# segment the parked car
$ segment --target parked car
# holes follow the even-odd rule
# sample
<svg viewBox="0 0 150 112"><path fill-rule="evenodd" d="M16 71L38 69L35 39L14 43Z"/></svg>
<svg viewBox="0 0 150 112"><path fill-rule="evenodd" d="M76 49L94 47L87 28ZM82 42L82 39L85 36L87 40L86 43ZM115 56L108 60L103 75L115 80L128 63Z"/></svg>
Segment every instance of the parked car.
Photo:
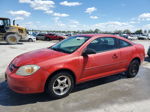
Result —
<svg viewBox="0 0 150 112"><path fill-rule="evenodd" d="M60 35L56 34L52 34L50 33L51 34L46 34L45 36L45 40L62 40L66 38L65 36Z"/></svg>
<svg viewBox="0 0 150 112"><path fill-rule="evenodd" d="M35 42L36 41L36 37L32 35L27 34L29 35L25 36L27 37L19 41L23 42L22 41Z"/></svg>
<svg viewBox="0 0 150 112"><path fill-rule="evenodd" d="M139 35L138 38L140 40L145 40L146 38L146 40L150 38L148 36L143 34L144 35Z"/></svg>
<svg viewBox="0 0 150 112"><path fill-rule="evenodd" d="M74 35L72 34L74 33L69 33L64 35L68 37L69 35L69 37Z"/></svg>
<svg viewBox="0 0 150 112"><path fill-rule="evenodd" d="M150 58L150 45L147 53L147 54Z"/></svg>
<svg viewBox="0 0 150 112"><path fill-rule="evenodd" d="M57 98L61 98L67 96L72 90L76 84L82 83L87 81L96 79L124 72L126 73L127 77L131 78L136 76L139 70L139 67L145 56L144 47L140 44L135 44L127 39L120 37L112 35L96 34L85 34L83 35L79 35L68 38L50 47L25 53L14 58L8 66L6 72L6 78L9 88L18 93L38 93L45 92L51 96Z"/></svg>
<svg viewBox="0 0 150 112"><path fill-rule="evenodd" d="M32 35L28 35L27 37L29 42L35 42L36 41L36 37Z"/></svg>
<svg viewBox="0 0 150 112"><path fill-rule="evenodd" d="M125 38L128 39L128 35L126 34L121 34L120 36Z"/></svg>
<svg viewBox="0 0 150 112"><path fill-rule="evenodd" d="M131 35L127 37L129 38L127 39L132 40L136 40L137 38L137 36Z"/></svg>
<svg viewBox="0 0 150 112"><path fill-rule="evenodd" d="M39 40L45 40L45 34L44 33L40 33L36 35L36 39Z"/></svg>

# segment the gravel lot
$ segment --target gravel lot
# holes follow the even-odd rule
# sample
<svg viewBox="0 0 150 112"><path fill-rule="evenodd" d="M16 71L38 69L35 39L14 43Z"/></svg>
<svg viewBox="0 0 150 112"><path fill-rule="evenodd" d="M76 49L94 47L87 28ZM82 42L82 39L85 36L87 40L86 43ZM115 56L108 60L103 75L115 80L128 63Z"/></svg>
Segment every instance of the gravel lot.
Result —
<svg viewBox="0 0 150 112"><path fill-rule="evenodd" d="M4 73L7 66L12 59L16 56L22 53L36 49L38 49L50 46L58 41L47 42L43 41L38 41L34 43L30 43L26 42L22 44L14 45L7 45L3 43L0 43L0 60L1 58L0 67L0 112L149 112L150 110L150 80L150 59L146 57L140 69L140 71L136 77L132 79L128 79L123 75L120 74L88 82L78 85L74 90L68 97L58 100L54 100L49 98L44 94L34 94L28 95L18 94L11 91L8 87L6 82L4 82ZM150 41L141 40L137 40L133 42L144 44L146 52L149 45L150 45Z"/></svg>
<svg viewBox="0 0 150 112"><path fill-rule="evenodd" d="M16 45L8 45L5 43L0 43L0 57L1 61L0 66L0 77L4 76L4 73L7 66L14 57L16 57L16 56L26 52L34 50L43 48L48 47L56 43L56 42L60 42L58 41L53 41L49 42L45 41L39 41L35 42L28 42L20 43Z"/></svg>

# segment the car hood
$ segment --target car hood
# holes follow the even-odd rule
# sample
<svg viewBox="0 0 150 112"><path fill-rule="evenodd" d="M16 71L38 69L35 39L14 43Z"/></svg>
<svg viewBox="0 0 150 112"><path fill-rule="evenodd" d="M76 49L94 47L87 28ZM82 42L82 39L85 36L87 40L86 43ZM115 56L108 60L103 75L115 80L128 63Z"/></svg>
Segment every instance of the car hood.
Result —
<svg viewBox="0 0 150 112"><path fill-rule="evenodd" d="M68 54L56 51L46 48L44 49L42 49L29 52L22 54L16 57L12 62L14 65L19 67L20 66L32 64L37 64L43 61L46 61L47 60L56 58L67 55Z"/></svg>

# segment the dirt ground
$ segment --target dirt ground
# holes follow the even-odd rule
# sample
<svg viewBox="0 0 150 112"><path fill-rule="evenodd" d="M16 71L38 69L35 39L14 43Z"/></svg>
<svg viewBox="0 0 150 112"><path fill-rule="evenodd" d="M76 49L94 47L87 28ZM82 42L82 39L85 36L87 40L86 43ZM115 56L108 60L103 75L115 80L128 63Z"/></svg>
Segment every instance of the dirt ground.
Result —
<svg viewBox="0 0 150 112"><path fill-rule="evenodd" d="M0 112L150 112L150 80L150 58L146 57L142 65L138 74L135 78L129 79L124 76L125 75L119 74L115 75L104 78L99 79L81 84L77 85L73 92L69 96L62 99L56 100L51 99L44 94L31 94L27 95L19 94L13 92L8 88L7 84L4 80L4 73L7 66L12 59L16 56L22 53L36 49L45 48L43 47L48 47L57 42L58 41L47 42L43 41L38 41L34 43L30 43L26 42L22 44L14 45L7 45L3 43L0 43ZM149 45L150 45L150 41L141 40L137 40L133 42L144 44L146 52Z"/></svg>

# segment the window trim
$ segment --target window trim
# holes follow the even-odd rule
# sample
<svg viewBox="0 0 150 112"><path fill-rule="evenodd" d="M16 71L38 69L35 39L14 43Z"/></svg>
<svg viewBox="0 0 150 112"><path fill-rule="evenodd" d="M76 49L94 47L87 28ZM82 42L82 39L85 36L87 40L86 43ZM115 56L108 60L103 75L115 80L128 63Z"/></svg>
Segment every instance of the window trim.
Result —
<svg viewBox="0 0 150 112"><path fill-rule="evenodd" d="M119 49L118 44L118 39L115 37L97 37L97 38L93 40L87 45L85 49L87 49L88 45L95 40L99 38L113 38L115 41L116 46L115 44L116 48L112 49L106 50L100 52L96 52L96 54L104 52L110 51L114 50ZM91 55L92 55L92 54L91 53Z"/></svg>

